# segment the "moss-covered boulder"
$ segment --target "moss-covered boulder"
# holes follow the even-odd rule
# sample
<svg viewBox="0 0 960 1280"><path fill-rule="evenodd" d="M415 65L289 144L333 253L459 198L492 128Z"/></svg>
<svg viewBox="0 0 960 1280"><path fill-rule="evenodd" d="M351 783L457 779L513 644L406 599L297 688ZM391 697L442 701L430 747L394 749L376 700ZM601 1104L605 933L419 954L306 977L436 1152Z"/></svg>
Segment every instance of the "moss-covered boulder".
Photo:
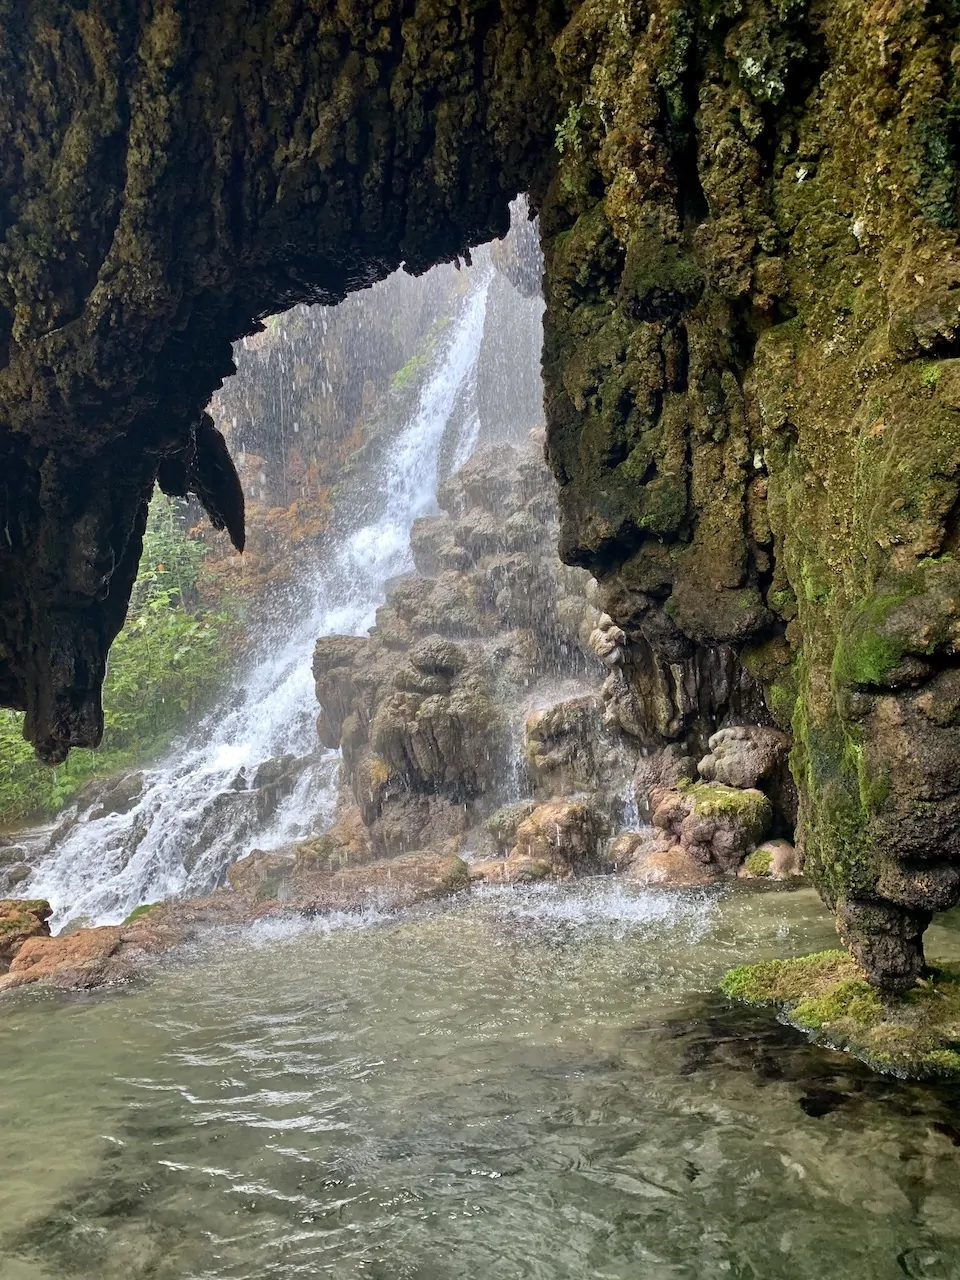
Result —
<svg viewBox="0 0 960 1280"><path fill-rule="evenodd" d="M697 782L679 785L677 789L657 789L652 792L653 825L679 843L695 861L711 867L717 872L735 872L748 854L752 852L770 828L773 808L766 796L755 788L741 789L714 783Z"/></svg>
<svg viewBox="0 0 960 1280"><path fill-rule="evenodd" d="M881 1072L902 1076L928 1078L960 1076L960 966L936 968L903 993L885 997L867 982L864 972L846 951L830 951L791 960L772 960L735 968L725 975L720 988L732 999L776 1007L790 1024L809 1033L818 1042L853 1053Z"/></svg>

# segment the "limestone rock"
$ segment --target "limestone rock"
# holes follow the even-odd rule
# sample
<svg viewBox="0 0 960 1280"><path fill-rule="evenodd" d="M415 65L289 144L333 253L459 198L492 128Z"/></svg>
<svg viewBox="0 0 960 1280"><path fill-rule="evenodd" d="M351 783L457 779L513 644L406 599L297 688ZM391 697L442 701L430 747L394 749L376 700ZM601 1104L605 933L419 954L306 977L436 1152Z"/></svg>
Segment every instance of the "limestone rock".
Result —
<svg viewBox="0 0 960 1280"><path fill-rule="evenodd" d="M755 788L778 772L782 767L790 750L791 742L788 735L776 729L756 726L735 726L720 730L709 738L709 753L700 760L698 770L703 780L740 788Z"/></svg>
<svg viewBox="0 0 960 1280"><path fill-rule="evenodd" d="M47 922L53 913L48 902L41 900L28 900L10 899L0 901L0 972L4 974L26 941L34 938L51 936Z"/></svg>
<svg viewBox="0 0 960 1280"><path fill-rule="evenodd" d="M618 856L628 860L624 873L626 879L650 886L684 888L709 884L717 878L716 871L691 855L678 840L653 827L643 831L624 833L613 846Z"/></svg>
<svg viewBox="0 0 960 1280"><path fill-rule="evenodd" d="M527 717L525 725L525 755L539 796L561 795L602 789L605 781L604 753L613 747L603 726L600 700L595 695L581 695L533 712Z"/></svg>
<svg viewBox="0 0 960 1280"><path fill-rule="evenodd" d="M675 789L682 782L692 782L696 776L696 765L694 759L678 744L671 743L659 750L652 751L640 757L633 775L633 788L640 817L648 821L652 818L651 796L654 790Z"/></svg>
<svg viewBox="0 0 960 1280"><path fill-rule="evenodd" d="M390 803L383 805L379 817L368 829L372 849L377 856L390 857L418 850L439 851L458 854L465 833L469 825L469 816L466 806L441 795L412 793L405 790L392 797Z"/></svg>
<svg viewBox="0 0 960 1280"><path fill-rule="evenodd" d="M101 985L105 977L105 963L120 947L122 930L114 925L80 930L64 937L35 936L23 942L12 961L7 974L0 979L0 990L16 987L42 981L45 985L70 989L79 989Z"/></svg>
<svg viewBox="0 0 960 1280"><path fill-rule="evenodd" d="M609 869L602 850L607 830L602 816L587 805L568 800L557 799L538 806L517 828L515 845L508 858L509 863L528 865L543 864L553 876L563 878L576 873L593 873Z"/></svg>
<svg viewBox="0 0 960 1280"><path fill-rule="evenodd" d="M492 838L498 854L506 855L515 844L517 831L521 823L527 819L536 807L534 801L520 801L503 806L487 818L484 827Z"/></svg>
<svg viewBox="0 0 960 1280"><path fill-rule="evenodd" d="M753 789L742 790L714 783L696 783L681 790L657 789L651 793L653 825L677 840L696 861L722 871L736 871L745 857L753 851L770 827L772 812L769 800L760 791Z"/></svg>
<svg viewBox="0 0 960 1280"><path fill-rule="evenodd" d="M786 839L764 840L744 861L738 873L741 878L767 878L777 880L789 880L802 875L802 860L796 847Z"/></svg>
<svg viewBox="0 0 960 1280"><path fill-rule="evenodd" d="M109 779L99 788L97 798L88 816L88 820L96 821L111 814L127 814L139 800L143 792L144 781L142 771L133 771Z"/></svg>
<svg viewBox="0 0 960 1280"><path fill-rule="evenodd" d="M456 527L454 521L445 516L418 517L411 528L410 545L417 571L425 577L431 578L451 570L462 572L469 569L472 562L469 551L457 544L454 533Z"/></svg>
<svg viewBox="0 0 960 1280"><path fill-rule="evenodd" d="M269 851L255 849L231 865L227 873L227 881L232 889L249 897L253 900L278 898L284 896L291 896L296 856L291 848L281 850Z"/></svg>

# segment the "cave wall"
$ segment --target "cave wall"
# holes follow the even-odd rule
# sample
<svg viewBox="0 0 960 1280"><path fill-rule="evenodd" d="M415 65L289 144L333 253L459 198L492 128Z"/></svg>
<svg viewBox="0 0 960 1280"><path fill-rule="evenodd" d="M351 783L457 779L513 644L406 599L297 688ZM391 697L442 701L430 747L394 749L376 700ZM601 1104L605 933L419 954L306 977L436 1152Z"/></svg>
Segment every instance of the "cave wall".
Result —
<svg viewBox="0 0 960 1280"><path fill-rule="evenodd" d="M960 898L960 663L960 566L956 562L960 465L960 260L957 249L957 5L894 0L816 3L799 0L652 0L644 4L586 0L556 44L566 110L558 131L561 163L542 207L547 297L546 376L549 456L561 486L561 553L602 579L606 609L634 641L679 662L696 646L730 645L763 687L770 720L793 728L806 863L857 956L877 983L909 986L923 964L919 938L930 914Z"/></svg>
<svg viewBox="0 0 960 1280"><path fill-rule="evenodd" d="M506 230L508 198L524 187L540 212L544 259L547 453L560 487L561 555L600 578L605 609L624 631L640 670L678 671L721 649L732 681L771 723L793 727L807 865L872 979L890 987L910 984L923 962L919 939L930 914L960 897L960 723L958 519L960 405L957 219L958 5L952 0L584 0L580 5L380 0L377 4L219 0L206 6L0 2L6 41L0 53L0 219L0 464L0 700L27 710L27 732L47 759L98 737L98 679L135 570L144 505L160 465L169 488L192 488L239 539L242 511L228 456L200 414L230 368L230 342L268 313L298 300L333 301L405 261L416 271Z"/></svg>

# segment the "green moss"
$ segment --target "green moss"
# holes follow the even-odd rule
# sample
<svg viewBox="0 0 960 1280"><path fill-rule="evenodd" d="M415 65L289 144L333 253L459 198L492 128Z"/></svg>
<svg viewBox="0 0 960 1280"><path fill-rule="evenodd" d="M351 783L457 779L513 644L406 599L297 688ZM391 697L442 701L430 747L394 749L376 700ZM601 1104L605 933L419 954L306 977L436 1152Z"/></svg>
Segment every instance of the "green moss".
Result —
<svg viewBox="0 0 960 1280"><path fill-rule="evenodd" d="M779 727L790 728L796 707L798 694L795 680L784 680L771 683L765 690L765 698L769 709Z"/></svg>
<svg viewBox="0 0 960 1280"><path fill-rule="evenodd" d="M720 816L738 818L749 826L768 826L771 814L770 802L760 790L735 788L718 783L681 781L678 788L694 800L694 813L701 816Z"/></svg>
<svg viewBox="0 0 960 1280"><path fill-rule="evenodd" d="M134 909L122 922L123 926L128 926L141 919L161 904L159 903L143 904Z"/></svg>
<svg viewBox="0 0 960 1280"><path fill-rule="evenodd" d="M861 1027L872 1025L882 1014L882 1005L875 991L862 979L845 979L836 983L823 994L802 999L794 1007L792 1013L793 1020L800 1026L813 1030L818 1030L841 1019L850 1019Z"/></svg>
<svg viewBox="0 0 960 1280"><path fill-rule="evenodd" d="M757 876L765 876L769 874L772 863L772 855L769 849L760 847L747 857L743 865L750 875Z"/></svg>
<svg viewBox="0 0 960 1280"><path fill-rule="evenodd" d="M921 388L933 390L938 384L941 372L939 363L935 362L921 362L919 369L919 380Z"/></svg>
<svg viewBox="0 0 960 1280"><path fill-rule="evenodd" d="M960 1073L960 967L946 967L933 972L902 997L884 997L869 985L848 952L836 950L790 960L765 961L732 969L721 979L721 989L729 998L757 1005L773 1005L783 1009L787 1022L811 1034L816 1041L851 1052L880 1071L902 1076L926 1078Z"/></svg>

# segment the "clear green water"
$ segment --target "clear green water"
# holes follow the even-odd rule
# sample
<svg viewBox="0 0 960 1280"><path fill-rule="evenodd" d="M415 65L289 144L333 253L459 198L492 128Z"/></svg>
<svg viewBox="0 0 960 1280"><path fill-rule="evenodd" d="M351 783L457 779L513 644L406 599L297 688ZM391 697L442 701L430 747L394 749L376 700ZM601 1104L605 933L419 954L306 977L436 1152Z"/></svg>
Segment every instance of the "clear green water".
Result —
<svg viewBox="0 0 960 1280"><path fill-rule="evenodd" d="M889 1280L960 1277L960 1116L960 1091L886 1081L759 1015L729 1008L708 992L731 962L834 945L832 929L811 892L730 892L707 895L627 894L610 883L558 889L506 891L391 923L220 934L187 963L165 964L142 989L78 1000L25 995L0 1005L0 1277L4 1280L344 1277L423 1280L589 1277L640 1280ZM949 924L934 932L933 952L960 959L960 934Z"/></svg>

